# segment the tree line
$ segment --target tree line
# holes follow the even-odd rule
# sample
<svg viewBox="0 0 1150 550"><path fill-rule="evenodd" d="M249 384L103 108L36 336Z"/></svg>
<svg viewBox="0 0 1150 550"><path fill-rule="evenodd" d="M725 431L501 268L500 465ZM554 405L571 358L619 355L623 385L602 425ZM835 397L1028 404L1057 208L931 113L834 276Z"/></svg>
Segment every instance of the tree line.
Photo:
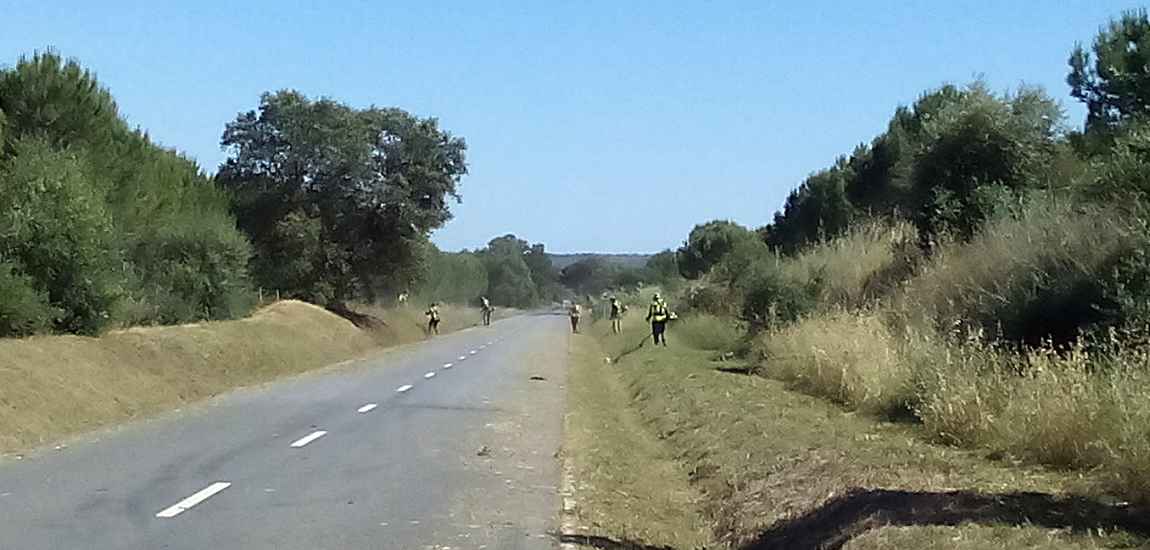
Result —
<svg viewBox="0 0 1150 550"><path fill-rule="evenodd" d="M873 299L906 281L928 264L941 245L969 243L1001 220L1026 220L1036 212L1085 212L1096 207L1123 219L1124 231L1114 236L1114 251L1098 265L1080 269L1077 280L1055 275L1066 268L1028 264L1027 288L1016 288L998 299L1004 304L997 314L978 321L987 336L1032 343L1073 340L1081 335L1150 324L1150 235L1143 228L1150 187L1150 25L1145 9L1126 12L1103 27L1089 46L1077 45L1069 56L1067 81L1072 97L1084 103L1089 111L1082 130L1070 130L1057 101L1041 89L1023 86L1013 92L994 93L980 80L966 86L946 85L925 93L911 105L897 108L884 132L806 178L788 197L771 222L754 230L723 219L697 225L674 255L683 278L710 283L694 286L694 298L700 306L735 313L753 326L766 327L800 317L827 300L818 274L797 280L778 269L781 263L864 228L911 224L916 238L896 244L898 263L880 275L890 280L872 289Z"/></svg>
<svg viewBox="0 0 1150 550"><path fill-rule="evenodd" d="M430 233L451 219L450 203L460 200L458 185L467 172L465 140L441 128L436 118L421 118L397 108L355 108L328 98L312 99L292 90L264 93L257 106L225 124L220 144L229 155L213 176L176 151L155 144L143 130L131 128L120 114L111 93L76 60L41 52L0 71L0 337L52 333L97 334L110 327L233 318L249 314L262 294L306 300L340 312L354 302L388 302L400 293L412 293L430 300L464 302L486 295L499 306L529 307L578 293L595 294L614 286L643 284L647 270L627 270L593 258L557 271L540 243L531 244L513 235L500 236L478 251L443 252L430 243Z"/></svg>

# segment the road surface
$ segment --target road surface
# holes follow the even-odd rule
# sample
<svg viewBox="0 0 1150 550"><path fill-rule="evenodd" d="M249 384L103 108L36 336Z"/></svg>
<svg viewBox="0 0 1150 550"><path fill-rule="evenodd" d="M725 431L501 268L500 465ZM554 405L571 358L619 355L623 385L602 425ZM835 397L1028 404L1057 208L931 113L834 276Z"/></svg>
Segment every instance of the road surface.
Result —
<svg viewBox="0 0 1150 550"><path fill-rule="evenodd" d="M524 315L392 350L355 365L340 366L230 394L159 419L77 438L58 450L51 446L23 458L0 461L0 549L44 550L93 549L432 549L459 548L519 549L551 548L560 504L558 493L568 335L565 316Z"/></svg>

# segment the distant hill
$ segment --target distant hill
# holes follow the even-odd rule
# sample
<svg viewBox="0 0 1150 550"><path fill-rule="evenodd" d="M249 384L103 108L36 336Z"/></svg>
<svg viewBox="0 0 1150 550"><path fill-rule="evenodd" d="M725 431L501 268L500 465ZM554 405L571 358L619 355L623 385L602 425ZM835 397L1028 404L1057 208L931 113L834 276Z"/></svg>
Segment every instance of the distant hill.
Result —
<svg viewBox="0 0 1150 550"><path fill-rule="evenodd" d="M555 269L562 269L576 262L593 257L599 257L611 262L627 267L645 267L647 260L653 255L649 254L611 254L589 253L561 254L552 254L548 254Z"/></svg>

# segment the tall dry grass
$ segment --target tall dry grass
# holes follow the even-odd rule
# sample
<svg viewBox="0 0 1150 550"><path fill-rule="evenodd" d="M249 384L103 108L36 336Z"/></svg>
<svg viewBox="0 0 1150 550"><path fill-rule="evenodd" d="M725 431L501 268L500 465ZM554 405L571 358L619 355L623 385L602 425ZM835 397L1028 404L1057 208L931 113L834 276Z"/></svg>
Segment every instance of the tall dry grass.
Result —
<svg viewBox="0 0 1150 550"><path fill-rule="evenodd" d="M876 413L897 409L905 398L905 386L910 377L907 363L898 353L888 329L876 315L836 311L804 319L785 329L763 337L759 348L764 360L764 371L767 375L785 380L804 392L824 397L853 409Z"/></svg>
<svg viewBox="0 0 1150 550"><path fill-rule="evenodd" d="M703 313L693 313L675 322L672 328L676 336L695 348L723 352L734 352L743 348L743 332L738 324L729 318Z"/></svg>
<svg viewBox="0 0 1150 550"><path fill-rule="evenodd" d="M881 280L884 276L897 277L904 272L895 273L892 268L906 259L899 256L904 247L916 240L915 228L907 222L889 223L876 222L853 228L843 236L810 248L792 258L778 259L777 265L784 275L791 279L806 283L817 281L822 288L824 301L836 307L858 307L878 299L887 290L888 282Z"/></svg>
<svg viewBox="0 0 1150 550"><path fill-rule="evenodd" d="M1077 331L1096 311L1100 282L1135 238L1128 222L1113 211L1098 207L1067 208L1049 204L994 223L971 242L943 244L914 275L887 295L857 307L868 281L897 261L895 240L876 233L857 233L814 249L779 266L796 274L818 274L826 279L828 303L821 312L759 337L756 347L764 358L762 371L808 393L826 398L856 410L878 413L909 409L920 419L928 437L950 444L987 449L994 455L1067 469L1099 469L1111 475L1115 489L1133 499L1150 499L1150 351L1132 342L1119 340L1104 348L1074 344Z"/></svg>
<svg viewBox="0 0 1150 550"><path fill-rule="evenodd" d="M1099 206L1066 206L1043 203L1028 209L1015 218L1002 219L991 223L970 243L949 243L938 247L931 261L894 296L891 309L901 317L896 323L964 335L982 332L995 338L1039 344L1044 337L1072 341L1079 325L1089 322L1097 312L1088 302L1098 299L1099 283L1107 275L1118 255L1130 247L1135 236L1130 223L1117 211Z"/></svg>

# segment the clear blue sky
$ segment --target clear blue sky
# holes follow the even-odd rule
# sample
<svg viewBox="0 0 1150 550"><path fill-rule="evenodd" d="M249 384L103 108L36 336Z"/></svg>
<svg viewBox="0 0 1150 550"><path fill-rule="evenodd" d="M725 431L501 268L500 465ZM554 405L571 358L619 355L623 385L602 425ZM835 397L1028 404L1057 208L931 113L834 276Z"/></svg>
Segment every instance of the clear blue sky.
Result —
<svg viewBox="0 0 1150 550"><path fill-rule="evenodd" d="M420 116L437 116L443 127L467 139L470 170L460 188L464 203L452 207L456 217L432 236L446 250L481 247L493 237L511 232L556 252L650 252L679 245L695 223L723 217L751 226L763 226L801 179L883 131L893 109L944 83L966 84L982 74L993 89L1003 91L1025 83L1043 86L1066 107L1070 124L1080 127L1085 111L1066 93L1066 60L1076 41L1089 43L1102 23L1137 4L1107 0L829 1L427 1L170 1L6 0L1 18L0 62L11 66L20 55L51 48L88 66L112 92L127 119L165 145L179 149L213 173L224 157L218 145L224 124L256 106L261 91L291 88L358 106L398 106Z"/></svg>

